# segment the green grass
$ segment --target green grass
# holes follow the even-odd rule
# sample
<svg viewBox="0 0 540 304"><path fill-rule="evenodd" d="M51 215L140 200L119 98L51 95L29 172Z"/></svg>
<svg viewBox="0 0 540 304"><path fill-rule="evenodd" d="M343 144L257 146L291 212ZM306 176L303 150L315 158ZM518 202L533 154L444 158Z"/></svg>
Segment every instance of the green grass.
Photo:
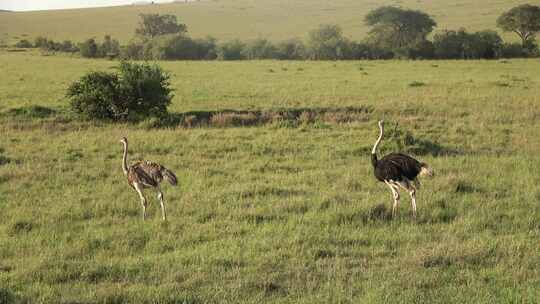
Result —
<svg viewBox="0 0 540 304"><path fill-rule="evenodd" d="M358 40L364 38L368 29L363 23L363 17L371 10L381 5L394 5L426 11L438 22L438 29L458 29L462 27L472 31L490 29L495 29L496 18L503 12L517 5L527 3L540 5L539 0L483 0L479 1L465 0L454 1L434 0L387 0L379 1L357 0L337 0L333 1L321 0L257 0L224 0L222 1L206 1L148 6L131 6L69 10L4 13L0 19L0 42L12 44L24 38L29 39L41 35L58 40L68 39L78 41L93 37L101 39L104 35L109 34L125 43L132 37L139 18L139 13L148 13L175 14L188 25L189 31L195 38L210 35L222 40L233 39L251 39L262 37L278 40L296 37L305 38L308 32L321 24L340 24L346 35ZM516 40L513 34L506 34L504 38Z"/></svg>
<svg viewBox="0 0 540 304"><path fill-rule="evenodd" d="M40 303L414 303L536 303L540 295L540 203L540 132L538 127L540 68L539 60L483 61L436 61L430 61L346 62L164 62L162 67L172 72L176 94L170 111L177 113L192 111L310 109L354 107L368 109L347 124L316 120L292 124L270 123L252 127L149 128L145 122L137 125L79 122L66 113L64 94L67 85L87 71L112 68L115 62L0 53L0 209L0 301ZM388 188L373 178L368 154L377 134L376 120L386 119L388 135L382 154L395 149L406 132L414 138L401 142L404 150L418 145L415 156L433 166L437 176L423 181L418 197L419 219L412 222L409 198L403 193L397 220L387 219L392 197ZM130 160L144 158L164 164L179 175L180 187L163 186L170 221L161 223L157 198L150 192L149 220L143 223L136 193L129 188L121 170L121 136L130 138Z"/></svg>

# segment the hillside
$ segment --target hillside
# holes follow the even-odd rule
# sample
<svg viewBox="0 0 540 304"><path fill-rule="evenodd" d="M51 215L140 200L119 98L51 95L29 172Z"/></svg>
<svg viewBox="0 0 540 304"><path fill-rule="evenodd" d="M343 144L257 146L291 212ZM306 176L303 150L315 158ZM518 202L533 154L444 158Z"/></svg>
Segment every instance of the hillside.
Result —
<svg viewBox="0 0 540 304"><path fill-rule="evenodd" d="M309 30L320 24L335 23L342 26L346 35L358 39L364 36L367 29L362 23L363 16L369 11L381 5L394 5L426 11L434 17L439 25L438 29L455 29L462 27L472 30L495 29L495 20L504 11L516 5L527 3L540 5L540 0L483 0L479 1L467 0L448 1L440 0L382 0L377 2L369 0L337 0L333 1L321 0L222 0L152 5L138 5L115 7L49 11L20 12L3 15L0 19L0 37L11 43L25 37L33 37L42 35L58 40L69 39L78 41L91 37L101 37L108 34L125 42L132 37L140 13L167 13L177 15L181 21L188 25L190 33L194 36L202 36L211 35L219 39L228 39L235 38L246 39L265 37L275 40L297 37L304 37Z"/></svg>

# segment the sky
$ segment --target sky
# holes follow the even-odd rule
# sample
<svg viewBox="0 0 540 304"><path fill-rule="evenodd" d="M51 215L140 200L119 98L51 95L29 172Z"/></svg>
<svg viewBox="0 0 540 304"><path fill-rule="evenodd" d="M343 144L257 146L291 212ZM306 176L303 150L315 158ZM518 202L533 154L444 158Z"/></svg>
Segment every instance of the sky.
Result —
<svg viewBox="0 0 540 304"><path fill-rule="evenodd" d="M90 7L109 6L131 4L134 2L138 2L140 0L48 0L0 0L0 9L18 11L41 10L58 9L75 8ZM165 1L156 0L155 3L162 2L171 2L171 0Z"/></svg>

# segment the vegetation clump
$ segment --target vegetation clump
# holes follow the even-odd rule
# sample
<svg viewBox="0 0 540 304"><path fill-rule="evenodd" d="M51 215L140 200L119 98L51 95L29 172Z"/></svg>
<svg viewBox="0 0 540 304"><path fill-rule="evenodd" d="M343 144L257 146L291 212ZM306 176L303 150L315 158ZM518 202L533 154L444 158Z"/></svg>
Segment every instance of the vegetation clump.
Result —
<svg viewBox="0 0 540 304"><path fill-rule="evenodd" d="M33 46L31 42L26 39L23 39L21 40L15 44L15 47L20 48L32 48Z"/></svg>
<svg viewBox="0 0 540 304"><path fill-rule="evenodd" d="M69 87L67 93L71 109L76 113L86 118L93 119L118 121L139 120L148 117L160 117L167 114L167 108L172 98L172 90L169 83L170 75L164 71L157 65L122 62L118 68L118 73L113 73L96 71L88 73Z"/></svg>
<svg viewBox="0 0 540 304"><path fill-rule="evenodd" d="M165 14L140 14L141 18L133 39L121 47L118 41L107 35L101 44L92 37L77 45L66 40L62 43L38 37L33 45L28 40L22 40L15 46L19 48L35 47L54 52L79 52L83 58L120 58L126 60L260 60L268 59L289 60L365 60L398 58L405 59L485 59L535 57L540 56L535 36L540 30L540 7L531 5L522 5L513 8L500 16L497 20L497 26L505 31L517 33L523 43L505 43L497 32L488 30L469 33L465 29L453 30L443 30L431 35L437 24L433 18L425 12L391 6L382 6L369 12L364 19L364 23L371 28L367 37L359 42L345 37L341 26L334 24L324 24L310 31L305 40L293 39L275 42L263 37L249 41L235 39L220 41L212 37L194 39L189 36L187 25L179 22L175 15Z"/></svg>
<svg viewBox="0 0 540 304"><path fill-rule="evenodd" d="M414 10L410 10L389 6L384 6L371 11L365 18L365 23L369 26L373 26L369 34L369 39L373 45L390 50L400 57L405 57L407 58L419 56L424 57L432 57L432 51L431 42L427 40L427 36L431 33L437 24L430 16L423 12ZM415 56L412 53L420 53Z"/></svg>
<svg viewBox="0 0 540 304"><path fill-rule="evenodd" d="M522 41L522 46L527 49L535 46L535 36L537 32L540 32L540 6L525 4L513 8L501 15L497 20L497 26L506 31L516 33Z"/></svg>

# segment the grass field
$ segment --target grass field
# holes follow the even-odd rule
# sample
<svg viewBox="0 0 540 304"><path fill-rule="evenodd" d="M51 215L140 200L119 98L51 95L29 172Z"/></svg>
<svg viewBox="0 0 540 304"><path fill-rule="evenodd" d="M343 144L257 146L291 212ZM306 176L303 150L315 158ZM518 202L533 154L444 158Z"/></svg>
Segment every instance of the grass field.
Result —
<svg viewBox="0 0 540 304"><path fill-rule="evenodd" d="M517 5L527 3L540 5L539 0L483 0L479 1L465 0L452 1L436 0L384 0L380 1L358 0L277 0L222 0L143 6L121 6L123 7L12 13L3 13L0 17L0 42L12 44L24 38L31 39L41 35L58 40L70 39L77 42L94 36L100 39L105 35L109 34L125 43L132 37L141 13L175 14L188 25L189 31L195 38L210 35L222 40L237 38L241 39L268 38L275 40L287 39L295 37L304 38L308 32L321 24L338 24L342 26L345 34L354 39L363 39L368 29L363 25L363 16L371 10L382 5L393 5L422 10L430 14L438 23L438 29L458 29L462 27L472 31L490 29L496 29L495 24L496 18L503 12ZM505 34L505 38L513 41L517 39L511 34Z"/></svg>
<svg viewBox="0 0 540 304"><path fill-rule="evenodd" d="M537 303L540 296L540 126L540 60L483 61L293 62L166 62L160 64L172 73L176 96L170 109L173 113L216 111L341 110L358 109L350 120L322 119L267 123L249 127L150 128L148 123L116 125L78 121L66 113L64 94L67 85L89 70L109 70L117 63L66 57L0 53L0 214L0 303L391 303ZM424 181L418 197L419 219L414 223L408 197L403 193L397 220L387 218L392 198L389 190L373 178L368 153L377 135L376 120L385 118L390 133L395 128L410 135L400 146L434 167L437 176ZM158 161L177 173L181 187L163 186L170 221L160 222L157 200L152 193L148 221L143 222L137 195L128 185L121 171L121 135L130 138L130 161L142 158ZM397 135L384 142L382 154L400 147ZM38 111L33 105L51 109Z"/></svg>

